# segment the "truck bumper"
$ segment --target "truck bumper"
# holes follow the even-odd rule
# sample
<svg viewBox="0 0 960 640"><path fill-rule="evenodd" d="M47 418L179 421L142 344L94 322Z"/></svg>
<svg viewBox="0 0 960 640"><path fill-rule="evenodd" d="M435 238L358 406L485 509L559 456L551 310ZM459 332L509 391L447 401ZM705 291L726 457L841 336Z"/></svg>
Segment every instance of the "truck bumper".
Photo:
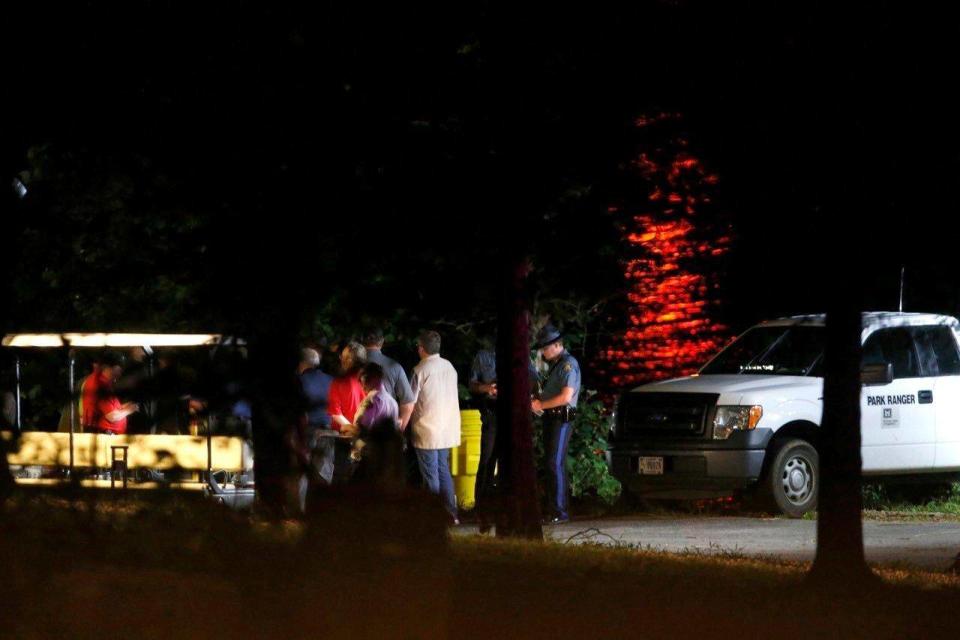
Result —
<svg viewBox="0 0 960 640"><path fill-rule="evenodd" d="M625 445L613 447L608 453L608 461L612 474L631 492L641 497L665 499L703 499L730 495L755 483L761 475L766 449L692 449L650 448ZM639 457L663 457L663 475L644 475L640 473Z"/></svg>

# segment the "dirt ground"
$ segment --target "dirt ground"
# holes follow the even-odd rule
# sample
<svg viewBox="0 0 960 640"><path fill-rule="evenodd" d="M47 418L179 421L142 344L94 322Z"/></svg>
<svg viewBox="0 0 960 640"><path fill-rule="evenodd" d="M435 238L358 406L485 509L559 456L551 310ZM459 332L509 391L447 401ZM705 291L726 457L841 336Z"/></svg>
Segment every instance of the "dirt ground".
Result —
<svg viewBox="0 0 960 640"><path fill-rule="evenodd" d="M493 540L479 537L449 538L434 502L401 495L372 504L355 496L327 507L324 516L312 522L267 523L200 504L163 504L20 501L0 513L1 636L14 638L465 638L736 638L794 634L810 637L892 638L956 637L960 630L960 579L944 574L886 570L881 586L834 585L829 594L805 583L803 564Z"/></svg>

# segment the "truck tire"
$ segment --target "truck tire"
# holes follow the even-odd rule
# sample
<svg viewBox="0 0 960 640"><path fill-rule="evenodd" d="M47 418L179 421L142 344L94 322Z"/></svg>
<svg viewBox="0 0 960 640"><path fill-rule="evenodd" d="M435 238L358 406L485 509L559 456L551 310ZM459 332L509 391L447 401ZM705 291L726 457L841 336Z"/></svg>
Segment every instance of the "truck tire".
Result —
<svg viewBox="0 0 960 640"><path fill-rule="evenodd" d="M816 450L807 441L799 439L790 439L781 443L777 448L766 478L766 492L780 511L791 518L798 518L815 509L817 504L817 493L819 486L819 459Z"/></svg>

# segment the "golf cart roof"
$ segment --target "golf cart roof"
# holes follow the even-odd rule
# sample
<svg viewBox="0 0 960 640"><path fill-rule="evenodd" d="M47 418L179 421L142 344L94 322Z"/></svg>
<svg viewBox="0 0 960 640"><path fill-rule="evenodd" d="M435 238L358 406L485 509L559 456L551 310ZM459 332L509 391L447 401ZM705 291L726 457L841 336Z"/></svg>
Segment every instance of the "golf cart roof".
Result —
<svg viewBox="0 0 960 640"><path fill-rule="evenodd" d="M116 347L173 347L215 345L227 342L242 345L243 341L228 338L225 340L221 334L162 334L140 333L20 333L5 335L0 343L6 347L37 348L53 348L72 347L93 348Z"/></svg>

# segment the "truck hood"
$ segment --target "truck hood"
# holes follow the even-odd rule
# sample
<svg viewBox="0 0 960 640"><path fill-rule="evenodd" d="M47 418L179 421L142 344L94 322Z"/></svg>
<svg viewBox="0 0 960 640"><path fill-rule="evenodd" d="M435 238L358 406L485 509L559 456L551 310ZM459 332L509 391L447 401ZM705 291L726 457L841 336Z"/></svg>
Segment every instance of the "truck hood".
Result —
<svg viewBox="0 0 960 640"><path fill-rule="evenodd" d="M781 389L822 385L822 379L817 377L801 376L753 375L703 375L668 380L646 384L631 390L635 392L716 393L723 394L751 394L755 392L775 392Z"/></svg>

